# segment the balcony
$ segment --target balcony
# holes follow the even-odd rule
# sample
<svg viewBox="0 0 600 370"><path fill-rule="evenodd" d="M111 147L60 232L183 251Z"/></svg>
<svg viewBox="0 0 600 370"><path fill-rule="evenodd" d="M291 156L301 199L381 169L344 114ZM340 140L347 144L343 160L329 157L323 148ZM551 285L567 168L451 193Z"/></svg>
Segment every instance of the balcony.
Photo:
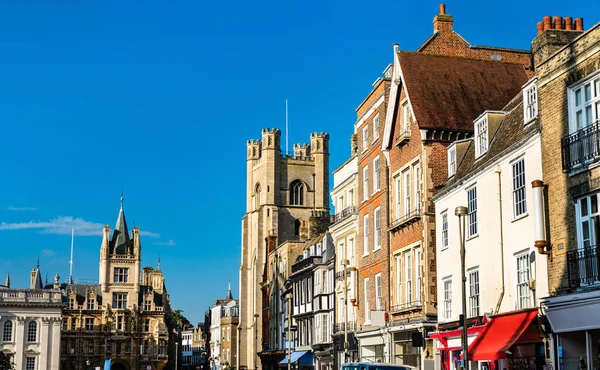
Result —
<svg viewBox="0 0 600 370"><path fill-rule="evenodd" d="M405 130L404 132L399 135L396 139L396 143L394 144L399 147L400 147L406 144L410 139L410 132L409 130Z"/></svg>
<svg viewBox="0 0 600 370"><path fill-rule="evenodd" d="M600 246L593 246L587 248L571 251L567 253L567 262L569 285L571 288L600 287L600 274L599 270L600 262Z"/></svg>
<svg viewBox="0 0 600 370"><path fill-rule="evenodd" d="M305 269L314 265L314 264L318 264L322 263L322 256L311 256L309 257L301 260L293 265L292 266L292 273L296 273L297 272Z"/></svg>
<svg viewBox="0 0 600 370"><path fill-rule="evenodd" d="M357 214L356 209L357 208L354 205L347 207L340 212L334 215L334 224L342 221L353 215Z"/></svg>
<svg viewBox="0 0 600 370"><path fill-rule="evenodd" d="M562 161L563 171L568 172L585 166L597 161L600 156L600 120L599 120L563 138L561 141Z"/></svg>
<svg viewBox="0 0 600 370"><path fill-rule="evenodd" d="M344 333L345 331L346 323L336 323L338 324L334 324L333 333L333 334ZM348 324L348 332L352 332L356 330L356 322L354 321L349 321Z"/></svg>
<svg viewBox="0 0 600 370"><path fill-rule="evenodd" d="M408 225L418 221L421 219L421 210L419 206L413 210L408 212L403 215L398 217L397 219L393 220L389 228L390 231L403 227L408 226Z"/></svg>
<svg viewBox="0 0 600 370"><path fill-rule="evenodd" d="M421 301L411 301L413 302L409 302L398 305L393 306L390 308L390 312L392 315L397 314L407 313L408 312L421 310L423 306L423 302Z"/></svg>

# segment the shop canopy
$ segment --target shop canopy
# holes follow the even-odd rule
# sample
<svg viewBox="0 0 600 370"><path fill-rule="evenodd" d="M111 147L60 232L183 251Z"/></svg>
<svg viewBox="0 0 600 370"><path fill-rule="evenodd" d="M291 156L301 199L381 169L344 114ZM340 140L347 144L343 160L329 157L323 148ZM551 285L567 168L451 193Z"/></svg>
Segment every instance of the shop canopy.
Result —
<svg viewBox="0 0 600 370"><path fill-rule="evenodd" d="M308 351L295 351L291 353L291 356L286 356L283 360L279 362L279 366L288 364L288 358L292 357L290 363L293 364L298 363L298 365L312 366L313 364L313 354Z"/></svg>
<svg viewBox="0 0 600 370"><path fill-rule="evenodd" d="M518 340L531 323L537 316L538 312L537 308L492 316L486 326L469 346L469 361L490 361L506 358L506 351Z"/></svg>

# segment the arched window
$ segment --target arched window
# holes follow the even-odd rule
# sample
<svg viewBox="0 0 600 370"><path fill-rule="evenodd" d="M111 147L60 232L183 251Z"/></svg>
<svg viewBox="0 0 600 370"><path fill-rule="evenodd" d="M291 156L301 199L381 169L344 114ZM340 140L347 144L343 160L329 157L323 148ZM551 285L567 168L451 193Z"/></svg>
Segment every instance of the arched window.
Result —
<svg viewBox="0 0 600 370"><path fill-rule="evenodd" d="M255 187L254 198L255 205L255 209L258 209L260 206L260 196L261 188L259 183L257 183Z"/></svg>
<svg viewBox="0 0 600 370"><path fill-rule="evenodd" d="M29 342L36 342L37 340L37 322L35 321L32 321L28 323L27 340Z"/></svg>
<svg viewBox="0 0 600 370"><path fill-rule="evenodd" d="M300 234L300 231L301 221L297 219L294 223L294 236L298 238Z"/></svg>
<svg viewBox="0 0 600 370"><path fill-rule="evenodd" d="M3 334L2 338L3 342L12 342L12 338L13 322L9 320L5 322L3 326Z"/></svg>
<svg viewBox="0 0 600 370"><path fill-rule="evenodd" d="M290 205L303 205L304 203L304 184L299 180L294 180L290 185Z"/></svg>

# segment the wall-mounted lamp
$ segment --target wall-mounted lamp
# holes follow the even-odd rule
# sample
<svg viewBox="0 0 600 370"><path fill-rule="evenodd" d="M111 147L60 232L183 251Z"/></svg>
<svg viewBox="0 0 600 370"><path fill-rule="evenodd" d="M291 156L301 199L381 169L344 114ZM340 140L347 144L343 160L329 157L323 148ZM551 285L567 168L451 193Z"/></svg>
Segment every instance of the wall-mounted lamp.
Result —
<svg viewBox="0 0 600 370"><path fill-rule="evenodd" d="M535 236L535 241L534 246L538 249L538 253L545 255L552 261L552 251L547 249L550 245L547 239L546 224L545 219L546 211L545 213L544 191L545 183L541 180L532 180L533 196L533 204Z"/></svg>

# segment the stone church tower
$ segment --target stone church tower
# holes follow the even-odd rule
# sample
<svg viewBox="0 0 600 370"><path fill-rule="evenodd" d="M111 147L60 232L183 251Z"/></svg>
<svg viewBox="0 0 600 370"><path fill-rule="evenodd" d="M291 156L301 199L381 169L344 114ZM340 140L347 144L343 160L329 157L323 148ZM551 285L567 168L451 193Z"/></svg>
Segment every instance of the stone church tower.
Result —
<svg viewBox="0 0 600 370"><path fill-rule="evenodd" d="M280 129L262 129L262 140L248 140L247 145L246 213L242 221L242 254L240 272L240 369L263 369L257 352L261 351L267 338L263 336L262 319L263 314L261 285L264 281L265 264L267 253L267 237L275 246L289 240L305 240L311 214L329 214L329 170L328 133L314 133L310 135L310 144L294 144L292 157L280 151ZM285 261L291 266L294 261Z"/></svg>

